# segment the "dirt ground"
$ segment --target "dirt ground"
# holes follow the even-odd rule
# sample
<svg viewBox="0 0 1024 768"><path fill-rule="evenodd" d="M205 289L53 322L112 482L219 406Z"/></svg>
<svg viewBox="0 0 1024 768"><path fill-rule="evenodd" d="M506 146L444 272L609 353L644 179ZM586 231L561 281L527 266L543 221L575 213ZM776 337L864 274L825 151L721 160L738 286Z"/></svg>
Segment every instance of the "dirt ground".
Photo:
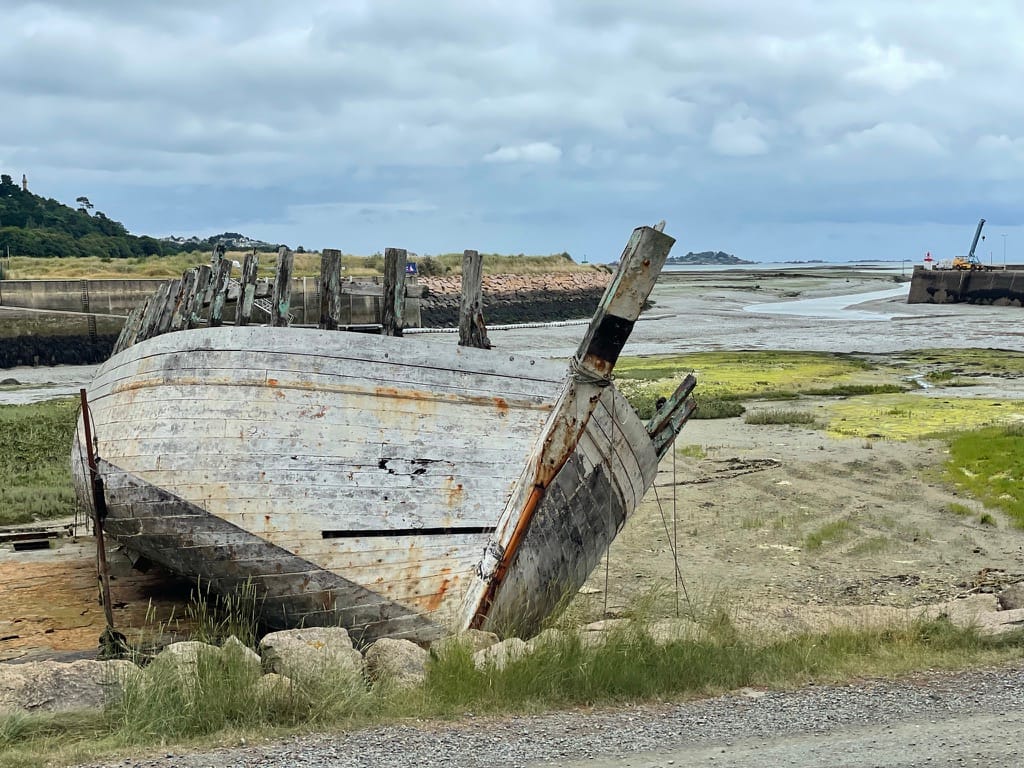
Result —
<svg viewBox="0 0 1024 768"><path fill-rule="evenodd" d="M665 457L655 488L612 546L608 570L599 566L578 599L586 616L615 615L654 591L654 612L673 615L678 592L681 616L725 608L738 623L769 631L792 631L838 623L853 624L921 614L921 606L944 604L942 611L995 611L994 593L1004 584L1024 581L1024 532L997 511L990 511L996 526L979 523L984 508L972 499L958 496L939 480L946 446L938 441L894 441L831 437L822 430L798 426L749 425L736 419L690 421L679 436L676 447L704 457ZM728 349L764 349L888 353L924 348L969 347L1021 350L1021 310L965 305L909 305L896 296L824 312L793 305L793 314L762 314L745 308L755 303L792 301L893 288L891 275L772 276L720 273L673 276L654 290L656 320L639 323L625 354ZM929 390L928 396L1024 398L1024 381L1000 378L969 388ZM783 407L813 410L822 398L802 398ZM949 511L954 502L977 512L967 517Z"/></svg>
<svg viewBox="0 0 1024 768"><path fill-rule="evenodd" d="M707 619L710 611L726 610L737 623L769 632L809 629L840 623L851 624L920 614L920 607L985 593L988 598L961 601L972 610L994 610L994 593L1004 584L1024 580L1024 533L995 511L996 526L980 524L979 515L965 516L950 512L949 505L957 502L980 512L983 508L971 499L958 497L940 482L937 467L945 458L941 442L903 442L832 438L823 431L796 426L748 425L739 419L690 421L681 435L677 447L699 446L705 456L665 458L655 488L612 546L607 571L599 566L579 597L588 616L619 615L656 594L651 611L658 615L674 615L678 593L680 615ZM677 593L675 567L682 581Z"/></svg>

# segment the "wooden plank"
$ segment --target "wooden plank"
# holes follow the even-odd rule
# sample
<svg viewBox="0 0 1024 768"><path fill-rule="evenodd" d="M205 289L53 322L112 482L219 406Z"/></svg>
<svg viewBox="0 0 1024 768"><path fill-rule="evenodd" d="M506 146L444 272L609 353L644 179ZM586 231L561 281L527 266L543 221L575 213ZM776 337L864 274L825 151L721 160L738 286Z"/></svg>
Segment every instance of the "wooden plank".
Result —
<svg viewBox="0 0 1024 768"><path fill-rule="evenodd" d="M210 265L211 275L211 281L207 284L202 301L202 306L212 306L214 292L216 281L220 266L225 257L225 248L224 244L219 242L212 249Z"/></svg>
<svg viewBox="0 0 1024 768"><path fill-rule="evenodd" d="M465 250L463 256L459 324L459 345L487 349L491 349L491 343L487 335L483 312L482 283L482 257L476 250Z"/></svg>
<svg viewBox="0 0 1024 768"><path fill-rule="evenodd" d="M178 293L176 297L168 331L173 332L182 330L187 326L189 305L194 295L198 271L195 267L183 273Z"/></svg>
<svg viewBox="0 0 1024 768"><path fill-rule="evenodd" d="M321 259L321 268L318 286L320 298L320 317L318 327L324 330L337 330L341 312L341 251L336 249L323 249Z"/></svg>
<svg viewBox="0 0 1024 768"><path fill-rule="evenodd" d="M255 290L259 260L258 253L254 249L251 253L247 254L243 263L239 297L236 309L236 326L246 326L250 322L255 294Z"/></svg>
<svg viewBox="0 0 1024 768"><path fill-rule="evenodd" d="M195 283L188 297L185 312L185 329L191 329L197 327L200 323L204 299L211 284L212 278L212 271L210 265L202 265L197 268Z"/></svg>
<svg viewBox="0 0 1024 768"><path fill-rule="evenodd" d="M405 286L405 271L407 259L407 253L405 249L395 248L386 248L384 260L384 283L381 319L384 336L403 336L406 293Z"/></svg>
<svg viewBox="0 0 1024 768"><path fill-rule="evenodd" d="M160 317L163 308L166 302L171 283L168 282L161 285L155 292L151 298L149 305L141 326L137 341L141 341L150 338L153 334Z"/></svg>
<svg viewBox="0 0 1024 768"><path fill-rule="evenodd" d="M129 314L116 341L112 350L111 354L116 354L130 346L134 343L139 331L139 327L148 308L151 299L147 299L143 305L135 307Z"/></svg>
<svg viewBox="0 0 1024 768"><path fill-rule="evenodd" d="M218 327L222 325L223 309L226 302L233 264L231 260L225 257L224 245L220 243L215 247L214 256L215 266L209 292L210 296L209 323L210 327Z"/></svg>
<svg viewBox="0 0 1024 768"><path fill-rule="evenodd" d="M646 429L654 445L659 459L666 454L673 441L696 408L696 402L689 397L696 384L696 378L691 374L686 376L666 402L660 406L655 414L646 425Z"/></svg>
<svg viewBox="0 0 1024 768"><path fill-rule="evenodd" d="M291 279L293 264L293 254L287 247L281 246L278 252L272 300L270 325L274 327L290 326Z"/></svg>

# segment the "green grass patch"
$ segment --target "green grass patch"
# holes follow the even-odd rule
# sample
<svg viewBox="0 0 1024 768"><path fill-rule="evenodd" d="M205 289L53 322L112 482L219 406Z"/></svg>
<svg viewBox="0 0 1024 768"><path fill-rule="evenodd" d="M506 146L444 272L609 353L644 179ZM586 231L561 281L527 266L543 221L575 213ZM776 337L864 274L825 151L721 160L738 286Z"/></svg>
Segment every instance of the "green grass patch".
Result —
<svg viewBox="0 0 1024 768"><path fill-rule="evenodd" d="M744 423L756 425L809 425L815 423L815 418L813 414L804 411L781 409L765 409L746 413Z"/></svg>
<svg viewBox="0 0 1024 768"><path fill-rule="evenodd" d="M706 458L707 452L703 446L696 444L687 444L677 448L677 455L689 458L702 459Z"/></svg>
<svg viewBox="0 0 1024 768"><path fill-rule="evenodd" d="M884 394L892 394L906 392L914 388L907 385L895 384L839 384L826 388L809 388L802 391L803 395L814 396L843 397Z"/></svg>
<svg viewBox="0 0 1024 768"><path fill-rule="evenodd" d="M969 430L1002 423L1012 423L1024 419L1024 401L997 400L978 398L942 398L911 394L855 397L828 403L828 433L838 436L878 438L901 440L929 437L954 431Z"/></svg>
<svg viewBox="0 0 1024 768"><path fill-rule="evenodd" d="M949 455L945 467L945 478L959 489L978 499L987 507L1004 511L1017 527L1024 527L1024 425L1014 424L955 434L950 437Z"/></svg>
<svg viewBox="0 0 1024 768"><path fill-rule="evenodd" d="M974 510L967 506L959 503L954 502L947 505L946 507L946 511L954 515L962 517L969 517L974 514Z"/></svg>
<svg viewBox="0 0 1024 768"><path fill-rule="evenodd" d="M75 399L60 399L26 405L0 405L0 483L0 524L20 523L72 514L75 508L75 496L70 474L70 454L78 407Z"/></svg>
<svg viewBox="0 0 1024 768"><path fill-rule="evenodd" d="M832 545L840 543L850 537L855 531L855 526L848 520L843 519L831 522L806 535L803 542L803 547L811 551L818 550L827 545Z"/></svg>
<svg viewBox="0 0 1024 768"><path fill-rule="evenodd" d="M840 384L869 383L850 380L870 375L873 365L858 358L840 354L805 352L751 352L710 352L671 356L625 357L618 361L615 372L617 380L626 380L671 383L666 394L670 394L675 382L691 371L696 373L701 392L707 396L720 397L767 397L775 393L792 395L808 388L828 388Z"/></svg>

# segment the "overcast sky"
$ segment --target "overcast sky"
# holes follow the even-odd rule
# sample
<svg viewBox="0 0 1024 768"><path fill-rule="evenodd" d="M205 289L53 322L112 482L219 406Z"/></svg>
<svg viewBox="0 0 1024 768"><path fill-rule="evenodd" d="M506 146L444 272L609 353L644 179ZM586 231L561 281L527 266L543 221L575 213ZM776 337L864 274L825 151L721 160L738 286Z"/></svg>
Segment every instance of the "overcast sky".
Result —
<svg viewBox="0 0 1024 768"><path fill-rule="evenodd" d="M463 250L570 254L597 262L617 257L634 225L666 219L678 252L720 249L753 260L882 258L919 260L928 249L941 259L967 252L978 218L988 219L983 259L1024 261L1024 4L1016 0L660 0L514 0L274 1L0 0L0 171L28 179L33 192L70 203L81 194L136 234L210 234L230 230L289 245L369 253L394 245L424 254Z"/></svg>

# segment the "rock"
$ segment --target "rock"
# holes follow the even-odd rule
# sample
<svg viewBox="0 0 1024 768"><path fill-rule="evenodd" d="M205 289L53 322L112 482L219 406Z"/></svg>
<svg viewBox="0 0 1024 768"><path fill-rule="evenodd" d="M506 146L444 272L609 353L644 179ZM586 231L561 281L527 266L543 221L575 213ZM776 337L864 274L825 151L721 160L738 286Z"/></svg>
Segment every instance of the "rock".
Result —
<svg viewBox="0 0 1024 768"><path fill-rule="evenodd" d="M374 642L365 652L365 662L367 674L371 681L385 683L404 688L416 687L422 684L426 678L429 653L411 641L398 639L383 638Z"/></svg>
<svg viewBox="0 0 1024 768"><path fill-rule="evenodd" d="M527 653L532 653L539 648L559 648L566 642L567 636L565 632L561 630L553 628L549 628L544 630L526 642L526 649Z"/></svg>
<svg viewBox="0 0 1024 768"><path fill-rule="evenodd" d="M264 675L257 681L256 688L257 695L262 698L269 698L281 696L290 692L293 684L291 679L285 676L274 673L269 673Z"/></svg>
<svg viewBox="0 0 1024 768"><path fill-rule="evenodd" d="M1024 626L1024 608L1004 610L979 615L975 625L980 633L988 635L996 635L1021 630Z"/></svg>
<svg viewBox="0 0 1024 768"><path fill-rule="evenodd" d="M498 643L500 639L495 633L473 629L469 629L464 631L441 638L431 644L430 651L436 655L442 655L448 652L453 645L461 645L466 647L472 655Z"/></svg>
<svg viewBox="0 0 1024 768"><path fill-rule="evenodd" d="M1024 581L1007 587L998 595L998 603L1000 610L1011 610L1024 608Z"/></svg>
<svg viewBox="0 0 1024 768"><path fill-rule="evenodd" d="M159 663L196 664L201 653L219 654L220 650L217 646L198 641L180 641L165 646L155 658L154 663L164 659Z"/></svg>
<svg viewBox="0 0 1024 768"><path fill-rule="evenodd" d="M10 386L11 385L18 385L21 383L17 379L8 377L0 380L0 385Z"/></svg>
<svg viewBox="0 0 1024 768"><path fill-rule="evenodd" d="M225 661L230 661L237 660L243 667L252 672L261 672L262 668L262 662L261 657L232 634L221 646L221 654Z"/></svg>
<svg viewBox="0 0 1024 768"><path fill-rule="evenodd" d="M302 629L281 631L268 634L261 641L259 647L264 671L274 672L299 680L322 676L327 673L353 678L363 678L363 660L361 654L354 649L346 629L338 627L314 627Z"/></svg>
<svg viewBox="0 0 1024 768"><path fill-rule="evenodd" d="M127 661L101 661L80 660L69 663L48 661L20 664L0 664L0 716L17 711L34 712L63 712L77 710L102 708L107 702L119 696L126 679L139 673L138 667Z"/></svg>
<svg viewBox="0 0 1024 768"><path fill-rule="evenodd" d="M527 644L519 638L510 638L473 654L474 667L481 669L492 666L498 670L504 669L509 662L519 659L527 654Z"/></svg>

